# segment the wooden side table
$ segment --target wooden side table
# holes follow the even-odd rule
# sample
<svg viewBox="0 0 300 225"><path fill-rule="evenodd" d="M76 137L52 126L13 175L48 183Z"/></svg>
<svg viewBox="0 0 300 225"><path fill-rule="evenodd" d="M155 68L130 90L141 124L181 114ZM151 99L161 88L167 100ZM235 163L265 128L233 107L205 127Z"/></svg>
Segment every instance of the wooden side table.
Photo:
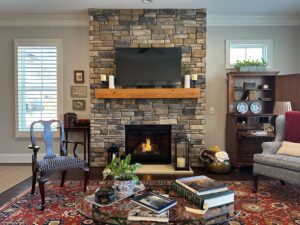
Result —
<svg viewBox="0 0 300 225"><path fill-rule="evenodd" d="M78 126L74 127L64 127L65 133L65 137L67 141L68 139L68 134L71 132L79 132L83 133L84 137L83 144L84 142L84 160L88 160L87 161L89 166L90 164L90 127L88 126ZM87 159L86 158L87 155Z"/></svg>

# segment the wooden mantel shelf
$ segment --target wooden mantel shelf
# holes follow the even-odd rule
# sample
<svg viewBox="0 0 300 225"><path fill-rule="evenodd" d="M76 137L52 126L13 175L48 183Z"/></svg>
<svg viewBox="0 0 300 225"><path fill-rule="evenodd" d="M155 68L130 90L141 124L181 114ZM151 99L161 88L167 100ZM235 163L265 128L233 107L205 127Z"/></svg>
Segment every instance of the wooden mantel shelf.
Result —
<svg viewBox="0 0 300 225"><path fill-rule="evenodd" d="M199 98L200 96L200 88L145 88L141 89L95 89L95 98L106 99L182 99L186 99Z"/></svg>

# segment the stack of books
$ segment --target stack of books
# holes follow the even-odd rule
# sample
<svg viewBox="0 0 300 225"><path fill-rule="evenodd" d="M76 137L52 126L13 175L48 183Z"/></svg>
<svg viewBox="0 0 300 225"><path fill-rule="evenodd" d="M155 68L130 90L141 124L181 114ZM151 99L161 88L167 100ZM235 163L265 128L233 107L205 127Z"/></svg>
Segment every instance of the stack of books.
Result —
<svg viewBox="0 0 300 225"><path fill-rule="evenodd" d="M195 176L193 177L183 178L177 179L173 182L171 186L173 190L177 192L180 196L185 198L198 207L199 207L200 211L205 212L205 210L216 207L220 207L225 205L229 205L234 203L234 191L228 189L227 185L221 182L217 181L205 176Z"/></svg>
<svg viewBox="0 0 300 225"><path fill-rule="evenodd" d="M128 215L128 220L131 221L146 221L165 222L169 222L169 209L177 204L176 200L171 199L166 195L161 195L151 192L147 192L143 194L138 196L137 196L132 199L133 202L139 205L140 206L130 211Z"/></svg>

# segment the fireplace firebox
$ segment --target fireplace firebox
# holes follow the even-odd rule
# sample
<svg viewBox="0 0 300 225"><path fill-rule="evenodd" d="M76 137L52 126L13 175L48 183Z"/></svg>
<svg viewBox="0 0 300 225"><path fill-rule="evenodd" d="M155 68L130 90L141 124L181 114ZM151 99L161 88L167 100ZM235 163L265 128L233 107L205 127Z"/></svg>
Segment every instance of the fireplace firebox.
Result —
<svg viewBox="0 0 300 225"><path fill-rule="evenodd" d="M125 154L131 154L132 158L132 162L138 162L144 164L167 164L171 163L171 125L126 125L125 130Z"/></svg>

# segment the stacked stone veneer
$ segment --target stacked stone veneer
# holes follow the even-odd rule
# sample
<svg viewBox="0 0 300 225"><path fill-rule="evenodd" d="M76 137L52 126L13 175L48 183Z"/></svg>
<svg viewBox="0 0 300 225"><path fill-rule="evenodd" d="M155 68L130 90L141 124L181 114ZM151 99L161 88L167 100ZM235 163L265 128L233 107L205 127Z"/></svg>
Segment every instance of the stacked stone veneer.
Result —
<svg viewBox="0 0 300 225"><path fill-rule="evenodd" d="M129 124L144 125L172 124L172 136L179 132L183 132L187 134L191 137L191 145L190 158L193 166L199 165L199 152L204 148L205 122L205 82L206 62L205 58L206 54L206 9L131 9L118 10L102 9L89 9L90 21L90 64L91 110L91 166L102 166L106 164L107 155L106 150L113 142L118 144L122 151L125 151L125 125ZM94 94L95 88L104 88L100 81L100 74L108 75L112 73L112 68L115 63L115 47L130 47L134 48L139 47L182 47L182 64L189 64L192 68L192 73L199 74L196 86L201 88L201 97L197 99L116 99L111 100L105 99L95 99Z"/></svg>

